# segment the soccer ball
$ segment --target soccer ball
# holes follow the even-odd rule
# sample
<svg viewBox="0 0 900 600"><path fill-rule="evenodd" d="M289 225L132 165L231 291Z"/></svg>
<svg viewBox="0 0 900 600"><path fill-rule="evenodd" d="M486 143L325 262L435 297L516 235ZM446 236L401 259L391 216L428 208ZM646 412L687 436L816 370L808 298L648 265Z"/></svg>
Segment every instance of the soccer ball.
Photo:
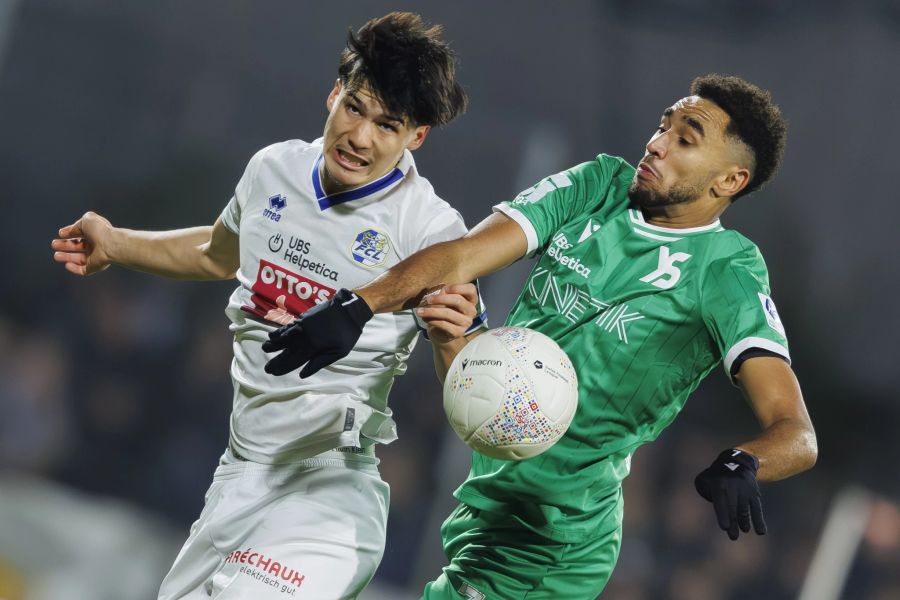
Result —
<svg viewBox="0 0 900 600"><path fill-rule="evenodd" d="M552 339L534 330L517 327L503 327L490 330L469 342L453 361L445 379L443 390L443 406L451 426L463 441L475 450L490 457L508 460L519 460L538 455L559 440L568 428L577 407L578 395L577 377L570 359Z"/></svg>

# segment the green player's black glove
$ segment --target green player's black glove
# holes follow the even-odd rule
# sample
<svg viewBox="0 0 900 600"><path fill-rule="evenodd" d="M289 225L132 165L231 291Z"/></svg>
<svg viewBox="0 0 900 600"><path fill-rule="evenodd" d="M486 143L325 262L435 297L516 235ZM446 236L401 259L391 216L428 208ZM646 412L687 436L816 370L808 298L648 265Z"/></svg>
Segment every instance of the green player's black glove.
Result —
<svg viewBox="0 0 900 600"><path fill-rule="evenodd" d="M762 535L766 533L766 525L764 521L761 503L761 495L756 476L759 465L758 459L749 453L735 449L730 449L722 452L711 465L695 477L695 487L702 497L713 503L720 528L726 531L730 539L735 540L739 537L739 529L745 533L750 531L751 521L757 534Z"/></svg>

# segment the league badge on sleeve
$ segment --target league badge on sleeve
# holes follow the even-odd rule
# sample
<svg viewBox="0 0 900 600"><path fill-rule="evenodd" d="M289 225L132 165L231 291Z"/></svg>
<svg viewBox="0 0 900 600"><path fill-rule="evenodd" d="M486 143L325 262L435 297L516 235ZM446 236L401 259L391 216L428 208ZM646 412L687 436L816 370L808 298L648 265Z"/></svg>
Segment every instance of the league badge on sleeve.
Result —
<svg viewBox="0 0 900 600"><path fill-rule="evenodd" d="M391 250L391 244L387 236L373 229L369 229L361 232L357 235L351 246L351 253L354 260L358 263L368 268L376 267L384 263Z"/></svg>
<svg viewBox="0 0 900 600"><path fill-rule="evenodd" d="M784 328L773 300L768 296L761 293L757 293L761 302L763 310L765 314L768 325L783 336L786 336Z"/></svg>

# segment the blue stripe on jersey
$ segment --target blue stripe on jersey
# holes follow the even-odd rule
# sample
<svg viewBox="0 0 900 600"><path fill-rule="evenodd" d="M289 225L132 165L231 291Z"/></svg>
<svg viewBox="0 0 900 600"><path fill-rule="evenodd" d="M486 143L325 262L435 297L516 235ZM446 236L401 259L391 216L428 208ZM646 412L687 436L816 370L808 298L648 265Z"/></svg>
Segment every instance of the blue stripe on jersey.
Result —
<svg viewBox="0 0 900 600"><path fill-rule="evenodd" d="M468 335L475 331L484 323L486 323L487 317L487 311L485 311L473 319L472 324L463 335ZM431 341L426 328L421 327L417 320L416 326L424 338L429 341Z"/></svg>
<svg viewBox="0 0 900 600"><path fill-rule="evenodd" d="M320 155L315 164L312 174L312 181L316 196L321 210L323 211L336 205L361 198L379 191L402 179L403 173L399 168L395 168L383 177L355 189L328 196L321 187L319 172L320 165L323 159L323 155Z"/></svg>

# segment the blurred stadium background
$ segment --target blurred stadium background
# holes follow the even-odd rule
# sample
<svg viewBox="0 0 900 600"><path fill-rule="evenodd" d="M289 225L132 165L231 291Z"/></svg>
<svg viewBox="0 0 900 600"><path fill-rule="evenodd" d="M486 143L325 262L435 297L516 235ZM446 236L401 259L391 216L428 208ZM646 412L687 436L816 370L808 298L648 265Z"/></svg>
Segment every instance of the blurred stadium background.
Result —
<svg viewBox="0 0 900 600"><path fill-rule="evenodd" d="M49 244L57 229L91 208L121 226L162 230L214 221L254 151L277 140L319 137L346 30L393 9L414 10L444 27L461 60L460 76L472 98L469 113L444 131L435 131L416 156L420 169L472 225L536 179L604 152L638 160L663 108L686 93L692 76L709 72L734 73L770 89L791 123L786 158L774 184L728 211L724 222L757 242L766 256L799 376L820 440L820 462L812 472L763 489L770 535L729 542L692 486L692 478L719 450L756 432L754 416L720 373L714 373L658 442L638 451L626 486L625 538L621 558L604 598L616 600L794 599L815 600L900 599L900 418L896 300L900 295L896 226L900 219L897 171L900 83L900 2L896 0L621 0L549 2L387 2L343 3L218 1L0 0L0 197L6 222L0 252L8 261L0 285L0 597L9 600L150 600L197 514L228 432L230 339L223 310L233 283L174 283L116 269L83 281L52 262ZM445 424L428 350L420 348L391 396L401 440L380 450L383 475L393 488L387 551L368 598L413 598L443 564L437 526L453 504L449 494L466 473L468 453ZM530 265L522 264L482 282L494 325L500 325ZM843 580L843 593L831 596L814 585Z"/></svg>

